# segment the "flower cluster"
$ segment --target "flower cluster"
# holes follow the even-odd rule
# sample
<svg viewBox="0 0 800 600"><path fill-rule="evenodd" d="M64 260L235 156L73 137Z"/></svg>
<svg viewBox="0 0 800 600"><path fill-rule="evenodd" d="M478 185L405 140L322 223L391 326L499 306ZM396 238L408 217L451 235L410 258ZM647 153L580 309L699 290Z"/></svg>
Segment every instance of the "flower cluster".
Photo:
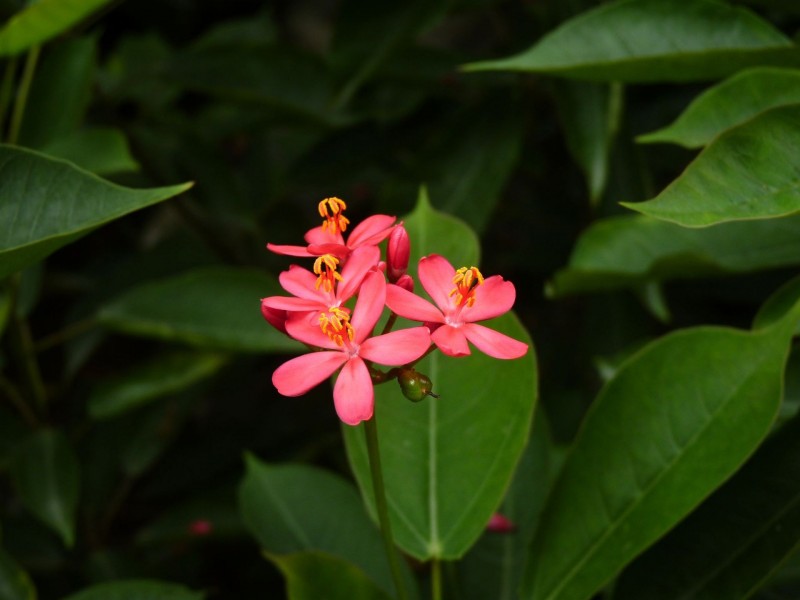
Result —
<svg viewBox="0 0 800 600"><path fill-rule="evenodd" d="M342 421L352 426L373 417L375 384L397 377L405 393L416 377L428 379L413 370L413 363L436 349L450 356L470 355L469 342L489 356L509 360L526 354L528 345L477 323L510 311L515 299L515 287L500 276L484 277L475 266L456 269L443 257L436 254L421 258L417 267L420 283L435 304L414 294L414 281L407 271L410 254L410 239L403 225L388 215L373 215L354 227L345 239L350 221L343 215L347 204L338 198L327 198L318 204L323 223L305 234L306 246L266 245L272 252L309 259L311 270L295 264L279 276L280 285L291 296L277 296L261 299L262 316L281 332L309 346L311 352L289 360L275 371L271 380L281 395L298 397L338 372L333 394L336 411ZM391 331L398 315L419 322L419 326ZM373 331L387 306L391 313L382 332L377 335ZM379 244L386 239L386 261L382 261ZM385 373L373 364L396 367ZM428 380L423 392L432 396Z"/></svg>

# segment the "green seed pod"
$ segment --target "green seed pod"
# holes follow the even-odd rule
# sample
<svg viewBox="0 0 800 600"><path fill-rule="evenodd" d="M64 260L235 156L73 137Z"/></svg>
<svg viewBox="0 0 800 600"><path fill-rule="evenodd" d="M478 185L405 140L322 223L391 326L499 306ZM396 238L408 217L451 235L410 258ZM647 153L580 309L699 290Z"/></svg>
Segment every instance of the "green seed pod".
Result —
<svg viewBox="0 0 800 600"><path fill-rule="evenodd" d="M417 372L413 369L403 369L397 377L401 390L405 397L414 402L420 402L427 396L439 397L431 393L432 383L430 379L425 375Z"/></svg>

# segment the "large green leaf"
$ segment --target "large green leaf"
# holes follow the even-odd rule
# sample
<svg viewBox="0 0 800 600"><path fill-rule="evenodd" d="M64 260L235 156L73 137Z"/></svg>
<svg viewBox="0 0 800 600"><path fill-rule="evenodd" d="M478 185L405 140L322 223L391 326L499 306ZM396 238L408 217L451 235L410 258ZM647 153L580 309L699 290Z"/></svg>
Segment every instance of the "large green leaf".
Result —
<svg viewBox="0 0 800 600"><path fill-rule="evenodd" d="M79 463L76 454L63 434L53 430L45 430L35 434L18 448L10 467L10 472L20 498L27 508L43 522L60 535L66 546L72 546L75 539L75 524L80 482Z"/></svg>
<svg viewBox="0 0 800 600"><path fill-rule="evenodd" d="M247 472L239 491L240 510L246 525L267 553L279 560L278 556L305 551L321 551L347 561L361 569L372 582L389 594L395 589L380 533L369 520L357 491L351 484L328 472L302 465L271 466L263 463L251 456L247 456ZM406 573L410 585L410 574Z"/></svg>
<svg viewBox="0 0 800 600"><path fill-rule="evenodd" d="M647 600L747 598L800 547L800 419L796 418L765 444L741 470L674 530L627 569L615 589L615 600Z"/></svg>
<svg viewBox="0 0 800 600"><path fill-rule="evenodd" d="M788 352L788 345L800 313L796 306L788 316L771 327L750 333L731 329L706 327L680 331L652 343L629 359L600 393L589 412L547 504L531 549L523 583L524 599L588 599L631 560L683 518L742 464L769 431L780 405L783 386L783 368Z"/></svg>
<svg viewBox="0 0 800 600"><path fill-rule="evenodd" d="M648 134L638 136L637 141L643 143L665 142L679 144L688 148L696 148L707 145L717 135L740 124L769 109L789 104L800 104L800 70L775 68L754 68L739 73L699 95L671 125Z"/></svg>
<svg viewBox="0 0 800 600"><path fill-rule="evenodd" d="M704 229L689 229L667 222L655 220L644 216L623 216L601 220L595 223L579 238L567 268L556 273L547 290L552 297L571 293L637 286L650 281L734 273L742 273L800 263L800 239L797 235L800 217L794 216L780 219L732 222Z"/></svg>
<svg viewBox="0 0 800 600"><path fill-rule="evenodd" d="M74 163L81 168L99 175L105 175L129 171L135 171L139 169L138 163L131 155L126 137L120 130L109 128L86 128L53 140L42 148L43 152L51 156L64 159Z"/></svg>
<svg viewBox="0 0 800 600"><path fill-rule="evenodd" d="M206 597L204 593L193 591L181 585L151 580L129 580L127 581L117 581L97 584L64 598L63 600L202 600Z"/></svg>
<svg viewBox="0 0 800 600"><path fill-rule="evenodd" d="M36 589L29 576L17 563L13 558L0 548L0 600L36 600L37 596Z"/></svg>
<svg viewBox="0 0 800 600"><path fill-rule="evenodd" d="M0 55L11 55L19 53L33 46L40 45L75 25L111 1L112 0L40 0L28 4L25 8L11 18L0 30Z"/></svg>
<svg viewBox="0 0 800 600"><path fill-rule="evenodd" d="M404 398L393 382L376 387L376 417L392 527L397 544L416 558L456 558L462 555L480 535L502 499L527 438L536 397L536 368L532 350L523 358L510 361L493 359L475 350L471 356L457 359L434 352L415 367L432 379L434 391L442 397L415 404ZM474 236L462 222L431 210L423 194L416 210L405 220L415 256L437 252L444 253L456 266L476 264L477 250ZM343 426L348 455L362 492L373 511L374 501L363 426ZM511 336L532 344L525 330L511 313L488 324Z"/></svg>
<svg viewBox="0 0 800 600"><path fill-rule="evenodd" d="M358 568L340 557L317 552L300 552L287 555L266 555L280 569L286 578L288 600L391 600L392 596L388 595L378 587Z"/></svg>
<svg viewBox="0 0 800 600"><path fill-rule="evenodd" d="M784 216L800 211L800 103L770 110L716 138L689 166L685 171L655 198L641 203L621 203L627 207L647 215L688 227L701 227L736 220L763 219Z"/></svg>
<svg viewBox="0 0 800 600"><path fill-rule="evenodd" d="M510 70L539 72L599 81L682 81L723 77L745 67L780 61L798 60L789 39L747 9L735 8L713 0L687 0L677 3L660 0L623 0L606 4L573 18L542 38L537 44L521 54L507 58L468 65L466 70Z"/></svg>
<svg viewBox="0 0 800 600"><path fill-rule="evenodd" d="M97 227L131 212L164 200L188 189L190 184L159 188L136 190L122 187L103 180L64 161L12 146L0 146L0 278L40 260L59 248L74 241Z"/></svg>
<svg viewBox="0 0 800 600"><path fill-rule="evenodd" d="M102 309L97 317L108 327L128 334L178 341L200 347L247 352L289 352L302 349L299 344L276 330L264 321L260 313L259 299L281 293L277 281L267 274L247 269L215 267L194 270L171 278L146 283L127 292Z"/></svg>

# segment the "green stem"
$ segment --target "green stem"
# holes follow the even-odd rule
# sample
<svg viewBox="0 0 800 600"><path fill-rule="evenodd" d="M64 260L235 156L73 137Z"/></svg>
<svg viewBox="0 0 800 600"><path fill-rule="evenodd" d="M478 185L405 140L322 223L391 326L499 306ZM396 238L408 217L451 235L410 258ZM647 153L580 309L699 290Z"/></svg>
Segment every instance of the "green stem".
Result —
<svg viewBox="0 0 800 600"><path fill-rule="evenodd" d="M61 330L55 332L37 341L34 347L38 353L49 349L90 330L97 326L97 319L90 317L71 324Z"/></svg>
<svg viewBox="0 0 800 600"><path fill-rule="evenodd" d="M28 395L28 400L44 415L47 403L45 388L38 364L31 334L27 321L19 312L18 299L20 280L20 274L18 273L10 279L11 291L11 313L8 325L9 342Z"/></svg>
<svg viewBox="0 0 800 600"><path fill-rule="evenodd" d="M0 375L0 391L2 391L29 427L33 428L37 428L39 424L38 420L35 414L28 405L25 400L12 383Z"/></svg>
<svg viewBox="0 0 800 600"><path fill-rule="evenodd" d="M24 116L28 96L37 64L40 51L40 46L35 46L30 49L27 56L18 90L10 125L8 137L8 143L13 145L17 143L19 134Z"/></svg>
<svg viewBox="0 0 800 600"><path fill-rule="evenodd" d="M0 131L3 131L9 107L10 107L13 90L14 81L14 77L16 73L17 61L15 57L11 57L6 64L3 80L0 86Z"/></svg>
<svg viewBox="0 0 800 600"><path fill-rule="evenodd" d="M431 563L431 596L432 600L441 600L442 596L442 576L441 561L435 557Z"/></svg>
<svg viewBox="0 0 800 600"><path fill-rule="evenodd" d="M393 579L398 595L398 600L407 600L407 595L402 574L399 557L393 541L381 465L376 420L374 414L371 419L365 422L365 432L376 507L381 531Z"/></svg>

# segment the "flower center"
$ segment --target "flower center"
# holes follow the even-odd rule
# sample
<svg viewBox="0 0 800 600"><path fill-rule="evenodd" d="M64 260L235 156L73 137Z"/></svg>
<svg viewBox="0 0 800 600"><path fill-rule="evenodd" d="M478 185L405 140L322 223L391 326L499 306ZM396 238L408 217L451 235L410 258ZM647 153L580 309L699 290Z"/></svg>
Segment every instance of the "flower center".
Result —
<svg viewBox="0 0 800 600"><path fill-rule="evenodd" d="M463 267L457 270L452 282L457 285L448 295L452 297L455 296L456 306L461 307L465 306L472 307L475 301L475 289L484 283L484 277L476 267L473 266L469 268Z"/></svg>
<svg viewBox="0 0 800 600"><path fill-rule="evenodd" d="M336 197L331 197L323 200L318 204L319 215L325 219L322 224L323 231L327 231L332 235L346 231L349 220L342 214L347 204L342 200Z"/></svg>
<svg viewBox="0 0 800 600"><path fill-rule="evenodd" d="M329 254L324 254L316 259L313 266L314 273L318 275L315 285L315 289L319 289L321 285L326 292L331 292L335 285L336 281L343 281L342 277L337 271L337 267L339 263L339 259L333 255Z"/></svg>
<svg viewBox="0 0 800 600"><path fill-rule="evenodd" d="M331 307L328 312L320 312L319 322L321 330L333 341L340 347L344 346L345 344L349 347L354 338L354 329L350 323L350 314L346 308L338 307Z"/></svg>

